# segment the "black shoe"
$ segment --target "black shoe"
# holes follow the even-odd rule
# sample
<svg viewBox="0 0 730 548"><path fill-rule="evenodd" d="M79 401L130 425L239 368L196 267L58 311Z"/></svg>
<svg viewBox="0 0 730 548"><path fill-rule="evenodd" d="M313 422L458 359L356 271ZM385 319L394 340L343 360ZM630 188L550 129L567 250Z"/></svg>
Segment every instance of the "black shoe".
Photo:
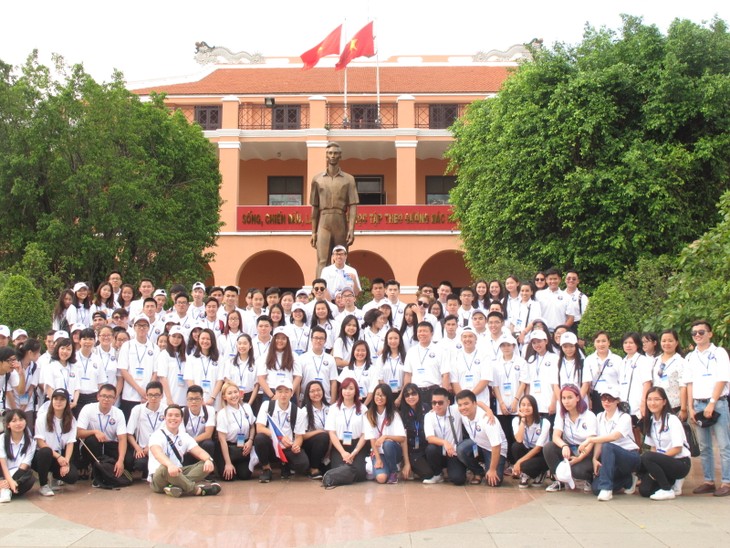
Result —
<svg viewBox="0 0 730 548"><path fill-rule="evenodd" d="M208 483L200 485L200 491L199 496L213 496L219 494L221 491L221 487L218 483L212 482L213 483Z"/></svg>
<svg viewBox="0 0 730 548"><path fill-rule="evenodd" d="M318 470L313 473L309 473L307 476L309 479L314 480L321 480L323 477L322 473Z"/></svg>
<svg viewBox="0 0 730 548"><path fill-rule="evenodd" d="M263 470L261 475L259 479L260 483L269 483L272 479L272 473L271 469L266 469L264 470Z"/></svg>
<svg viewBox="0 0 730 548"><path fill-rule="evenodd" d="M282 464L281 471L281 475L282 479L288 479L291 477L292 473L288 464Z"/></svg>

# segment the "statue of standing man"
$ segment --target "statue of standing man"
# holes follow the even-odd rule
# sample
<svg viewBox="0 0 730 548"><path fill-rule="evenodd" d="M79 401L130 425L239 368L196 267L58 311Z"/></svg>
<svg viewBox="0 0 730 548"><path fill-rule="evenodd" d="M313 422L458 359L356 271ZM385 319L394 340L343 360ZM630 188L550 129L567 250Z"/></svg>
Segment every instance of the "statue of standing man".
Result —
<svg viewBox="0 0 730 548"><path fill-rule="evenodd" d="M311 184L310 202L312 207L312 233L311 244L317 251L317 265L315 277L320 277L321 270L330 263L333 248L338 245L349 247L354 241L354 235L357 205L359 201L356 185L353 176L342 171L339 166L342 154L339 144L330 141L326 148L327 169L314 177Z"/></svg>

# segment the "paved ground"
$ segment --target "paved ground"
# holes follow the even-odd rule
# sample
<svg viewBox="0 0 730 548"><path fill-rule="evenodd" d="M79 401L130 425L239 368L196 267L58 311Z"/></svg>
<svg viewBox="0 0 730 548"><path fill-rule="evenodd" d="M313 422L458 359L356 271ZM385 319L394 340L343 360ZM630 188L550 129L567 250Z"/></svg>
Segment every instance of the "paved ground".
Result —
<svg viewBox="0 0 730 548"><path fill-rule="evenodd" d="M335 546L370 547L376 539L379 548L401 546L530 546L622 546L710 546L727 542L730 534L730 498L685 495L669 502L655 502L635 496L618 495L610 502L598 503L595 497L578 492L551 493L535 488L520 490L510 482L498 489L476 486L459 488L446 485L426 486L413 482L391 486L368 483L327 491L302 477L287 482L279 480L265 486L252 481L224 485L222 494L214 498L173 499L151 493L146 485L140 483L120 491L101 491L82 484L67 487L54 498L40 498L36 488L29 495L0 506L0 547L62 546L137 547L148 546ZM701 481L698 460L685 486L686 494Z"/></svg>

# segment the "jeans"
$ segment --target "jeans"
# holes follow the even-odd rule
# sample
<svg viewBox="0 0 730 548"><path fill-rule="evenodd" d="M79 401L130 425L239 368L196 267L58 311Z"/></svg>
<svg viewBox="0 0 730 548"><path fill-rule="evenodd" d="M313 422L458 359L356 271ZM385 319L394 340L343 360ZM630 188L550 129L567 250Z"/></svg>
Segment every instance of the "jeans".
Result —
<svg viewBox="0 0 730 548"><path fill-rule="evenodd" d="M459 461L476 476L481 477L485 476L485 470L479 463L478 457L475 457L473 448L476 442L468 438L459 443L457 449L457 453ZM478 455L482 457L486 469L489 469L491 462L492 454L491 450L485 449L477 445L478 451ZM497 469L497 473L499 480L500 485L503 480L504 470L507 459L500 454Z"/></svg>
<svg viewBox="0 0 730 548"><path fill-rule="evenodd" d="M721 460L722 484L730 484L730 416L727 399L716 401L715 410L720 415L718 420L713 426L696 429L701 453L701 459L704 477L704 481L708 483L714 483L714 471L715 467L714 460L712 436L714 432L717 443ZM694 409L699 416L707 406L707 403L694 401Z"/></svg>
<svg viewBox="0 0 730 548"><path fill-rule="evenodd" d="M382 444L383 452L380 456L382 463L382 468L375 468L375 460L373 457L373 472L376 478L376 480L382 483L387 480L387 476L390 474L397 473L397 465L402 459L402 449L400 443L391 440L387 440ZM381 477L383 481L380 481Z"/></svg>
<svg viewBox="0 0 730 548"><path fill-rule="evenodd" d="M601 448L600 460L601 464L598 475L594 480L592 486L594 494L598 494L600 490L614 490L631 487L632 481L632 473L637 472L640 465L641 459L638 451L631 451L624 449L613 443L602 443Z"/></svg>

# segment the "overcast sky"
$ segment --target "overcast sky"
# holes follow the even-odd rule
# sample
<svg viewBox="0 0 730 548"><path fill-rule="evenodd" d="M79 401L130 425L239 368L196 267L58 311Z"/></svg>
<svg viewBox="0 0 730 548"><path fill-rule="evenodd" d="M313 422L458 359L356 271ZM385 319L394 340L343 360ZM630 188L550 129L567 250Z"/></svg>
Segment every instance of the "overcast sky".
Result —
<svg viewBox="0 0 730 548"><path fill-rule="evenodd" d="M548 46L556 42L576 43L581 39L585 24L619 28L621 13L642 16L645 23L655 24L664 32L674 18L685 18L700 23L717 16L728 21L730 9L716 0L609 0L604 2L580 0L502 2L454 0L428 2L408 0L364 0L337 2L291 0L194 2L186 0L175 2L129 0L122 2L91 0L25 0L2 3L3 22L0 34L0 60L15 65L22 63L33 49L39 49L42 62L49 63L51 52L62 54L69 63L83 63L87 71L98 80L109 80L114 68L122 70L128 82L196 74L202 69L194 60L195 42L205 41L212 46L224 46L234 51L258 52L266 56L297 56L315 45L340 23L344 23L344 37L348 38L371 19L375 21L376 46L381 60L396 55L442 54L467 55L542 38Z"/></svg>

